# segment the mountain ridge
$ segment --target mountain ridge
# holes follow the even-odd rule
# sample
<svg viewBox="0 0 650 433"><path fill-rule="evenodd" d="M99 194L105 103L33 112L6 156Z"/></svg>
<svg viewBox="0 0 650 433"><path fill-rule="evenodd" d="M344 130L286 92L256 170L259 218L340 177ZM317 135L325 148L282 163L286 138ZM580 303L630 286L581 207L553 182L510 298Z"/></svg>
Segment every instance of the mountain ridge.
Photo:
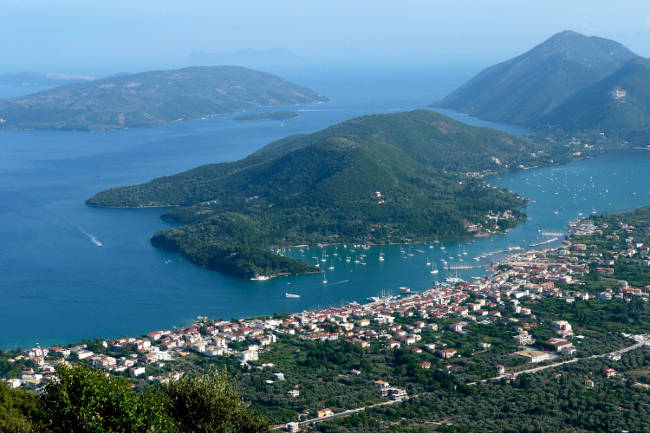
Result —
<svg viewBox="0 0 650 433"><path fill-rule="evenodd" d="M619 69L627 62L639 57L618 42L594 36L587 36L571 31L565 31L556 34L521 55L489 67L434 105L452 109L488 120L530 126L540 118L559 106L573 94L599 81Z"/></svg>

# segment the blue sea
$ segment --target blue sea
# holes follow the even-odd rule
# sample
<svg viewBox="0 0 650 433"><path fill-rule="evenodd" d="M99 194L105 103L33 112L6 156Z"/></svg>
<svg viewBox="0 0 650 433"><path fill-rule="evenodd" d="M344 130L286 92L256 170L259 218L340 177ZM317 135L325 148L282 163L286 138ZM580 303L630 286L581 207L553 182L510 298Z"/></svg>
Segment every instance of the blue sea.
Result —
<svg viewBox="0 0 650 433"><path fill-rule="evenodd" d="M319 263L327 274L303 276L281 278L263 282L243 281L199 268L178 256L157 250L148 243L153 232L171 227L160 219L160 209L134 210L88 208L83 201L106 188L143 182L207 163L236 160L277 139L296 133L308 133L363 114L394 112L422 108L444 96L472 75L473 71L399 70L391 71L361 71L292 74L286 77L330 97L330 103L289 108L299 112L299 118L282 121L236 122L231 115L158 127L105 132L76 132L44 131L0 132L0 348L68 343L84 338L135 335L189 323L198 315L227 318L251 316L333 305L396 291L400 285L420 291L453 274L466 279L483 273L483 269L445 270L442 260L453 266L478 266L500 258L507 250L550 239L541 232L562 232L569 220L596 212L615 212L650 203L650 152L615 153L562 166L523 171L488 179L491 183L504 186L533 200L526 210L530 220L502 236L441 244L369 248L340 247L295 249L285 253ZM447 111L443 112L464 122L521 133L523 128L492 123ZM18 96L24 89L0 88L0 97ZM285 291L302 295L299 299L285 299ZM441 272L430 274L433 263Z"/></svg>

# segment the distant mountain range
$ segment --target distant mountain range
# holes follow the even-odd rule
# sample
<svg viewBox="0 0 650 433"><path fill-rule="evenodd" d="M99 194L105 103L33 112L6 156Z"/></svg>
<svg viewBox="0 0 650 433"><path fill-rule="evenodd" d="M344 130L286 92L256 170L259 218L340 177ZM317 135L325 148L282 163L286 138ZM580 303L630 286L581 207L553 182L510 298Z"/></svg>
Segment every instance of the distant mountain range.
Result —
<svg viewBox="0 0 650 433"><path fill-rule="evenodd" d="M75 83L92 81L96 77L59 74L46 74L34 72L22 72L18 73L8 73L0 74L0 85L20 87L52 87Z"/></svg>
<svg viewBox="0 0 650 433"><path fill-rule="evenodd" d="M489 120L524 125L534 130L551 130L565 134L570 134L602 132L619 139L636 141L647 135L650 112L648 108L648 94L650 83L650 73L647 59L641 58L617 42L597 37L588 37L572 31L566 31L557 34L524 54L486 69L435 105L465 113Z"/></svg>
<svg viewBox="0 0 650 433"><path fill-rule="evenodd" d="M211 67L191 67L177 70L153 71L134 74L122 74L89 82L72 84L21 97L0 100L0 128L13 129L52 129L97 130L157 125L219 114L232 113L265 106L281 106L314 103L328 100L320 94L271 74L233 66L215 66Z"/></svg>
<svg viewBox="0 0 650 433"><path fill-rule="evenodd" d="M241 49L232 52L216 53L212 52L196 51L191 53L186 60L187 65L203 65L207 66L218 65L237 65L262 70L293 67L300 66L305 64L305 60L293 53L285 49L277 48L267 50Z"/></svg>
<svg viewBox="0 0 650 433"><path fill-rule="evenodd" d="M272 143L246 158L236 162L206 165L177 175L159 178L141 185L113 189L100 193L88 200L88 205L114 207L177 206L165 214L164 218L184 225L155 235L152 240L155 246L182 253L198 265L241 277L318 271L313 266L271 253L271 248L308 243L402 243L417 240L447 239L471 234L469 227L473 224L499 231L516 224L523 216L518 211L526 202L507 191L491 187L464 173L509 170L522 165L549 164L552 160L551 151L531 140L486 128L472 127L431 111L420 110L412 112L367 116L351 120L312 134L295 136ZM511 211L512 219L500 219L498 228L486 223L486 214Z"/></svg>

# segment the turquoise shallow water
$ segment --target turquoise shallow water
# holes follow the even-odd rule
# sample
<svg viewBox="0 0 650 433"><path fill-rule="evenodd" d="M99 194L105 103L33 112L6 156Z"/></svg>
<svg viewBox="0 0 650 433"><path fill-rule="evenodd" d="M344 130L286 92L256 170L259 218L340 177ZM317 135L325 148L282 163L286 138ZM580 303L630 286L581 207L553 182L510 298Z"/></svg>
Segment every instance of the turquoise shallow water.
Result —
<svg viewBox="0 0 650 433"><path fill-rule="evenodd" d="M419 291L448 276L438 260L445 259L451 264L477 264L472 257L544 240L539 229L561 230L569 219L596 211L614 212L650 203L650 152L619 153L558 167L520 172L489 180L535 200L526 211L532 219L503 236L450 243L405 248L403 255L398 247L374 247L369 250L327 250L327 284L320 275L301 276L261 282L242 281L197 268L176 256L158 251L149 244L151 233L169 226L159 219L160 210L119 210L87 208L83 200L105 188L139 182L206 163L239 159L273 140L295 133L310 132L362 114L421 108L441 97L467 77L443 75L437 78L430 72L374 77L349 75L296 80L315 88L332 98L332 102L318 106L294 107L302 115L297 119L281 122L234 122L231 115L161 127L98 133L37 131L0 133L0 347L63 343L94 336L109 337L138 334L190 322L196 315L229 318L292 311L364 299L405 285ZM309 261L324 254L319 248L306 249L304 255ZM431 276L426 265L427 259L438 264L441 273ZM462 278L480 274L481 269L458 271ZM301 299L285 299L284 292L300 293ZM454 114L458 119L479 124L484 122ZM366 253L365 266L353 259ZM384 252L385 262L378 261L379 252ZM496 125L517 133L518 128ZM484 261L500 257L495 253Z"/></svg>

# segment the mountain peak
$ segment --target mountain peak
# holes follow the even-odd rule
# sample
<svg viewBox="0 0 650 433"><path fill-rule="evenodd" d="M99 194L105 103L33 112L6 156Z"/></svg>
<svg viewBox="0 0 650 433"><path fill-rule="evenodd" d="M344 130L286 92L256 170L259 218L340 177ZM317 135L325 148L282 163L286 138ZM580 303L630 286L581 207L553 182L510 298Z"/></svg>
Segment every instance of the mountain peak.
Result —
<svg viewBox="0 0 650 433"><path fill-rule="evenodd" d="M514 58L487 68L467 83L449 95L437 105L480 117L489 120L529 126L567 100L571 95L599 81L618 70L626 63L638 56L617 42L594 36L586 36L571 30L566 30L552 36L528 51Z"/></svg>
<svg viewBox="0 0 650 433"><path fill-rule="evenodd" d="M549 38L549 39L560 38L568 39L569 38L588 38L588 36L573 30L568 29L556 33Z"/></svg>
<svg viewBox="0 0 650 433"><path fill-rule="evenodd" d="M533 56L542 53L549 55L562 55L566 58L574 61L586 63L599 63L626 62L637 56L623 45L615 41L596 36L587 36L571 30L566 30L555 34L522 56Z"/></svg>

